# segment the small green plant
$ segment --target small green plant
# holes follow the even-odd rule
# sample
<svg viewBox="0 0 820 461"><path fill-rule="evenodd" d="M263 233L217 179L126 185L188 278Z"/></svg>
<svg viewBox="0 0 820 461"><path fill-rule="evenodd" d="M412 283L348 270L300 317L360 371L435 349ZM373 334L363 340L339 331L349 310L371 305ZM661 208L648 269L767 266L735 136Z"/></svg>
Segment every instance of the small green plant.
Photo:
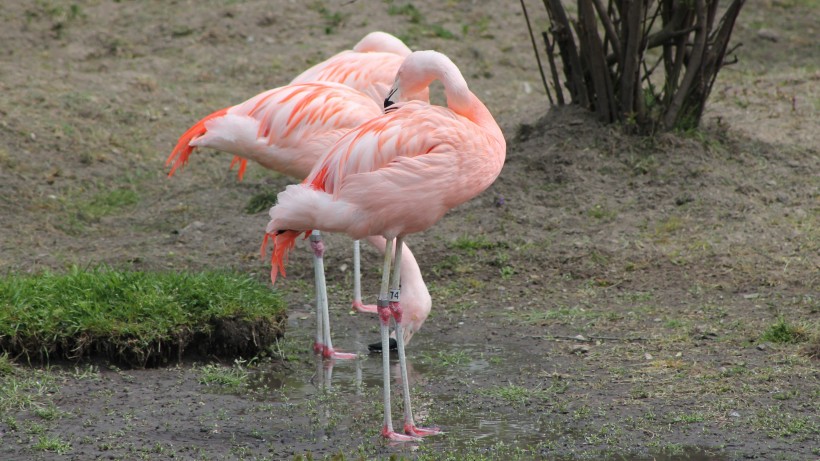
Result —
<svg viewBox="0 0 820 461"><path fill-rule="evenodd" d="M565 393L568 387L568 383L555 379L549 388L537 388L533 389L517 385L511 383L505 386L499 386L483 389L482 392L486 395L500 399L512 404L523 404L535 400L544 400L552 396Z"/></svg>
<svg viewBox="0 0 820 461"><path fill-rule="evenodd" d="M252 196L245 208L245 212L248 214L253 214L268 210L275 204L276 204L278 192L270 191L258 193Z"/></svg>
<svg viewBox="0 0 820 461"><path fill-rule="evenodd" d="M70 443L61 439L56 436L41 435L38 439L37 443L33 446L34 450L53 452L62 455L71 451L72 447Z"/></svg>
<svg viewBox="0 0 820 461"><path fill-rule="evenodd" d="M323 2L315 2L309 7L320 14L325 23L325 34L329 35L335 33L336 29L344 22L348 15L337 11L331 11L325 6Z"/></svg>
<svg viewBox="0 0 820 461"><path fill-rule="evenodd" d="M671 419L672 423L682 423L687 424L703 422L705 418L702 413L696 412L692 413L682 413L674 414Z"/></svg>
<svg viewBox="0 0 820 461"><path fill-rule="evenodd" d="M233 367L227 367L216 364L208 364L201 368L199 382L208 386L213 385L220 386L229 391L238 391L247 385L249 374L248 370L240 363L236 363Z"/></svg>
<svg viewBox="0 0 820 461"><path fill-rule="evenodd" d="M611 221L617 216L617 212L610 210L606 208L600 204L595 204L592 208L588 209L587 214L591 217L598 220L605 221Z"/></svg>
<svg viewBox="0 0 820 461"><path fill-rule="evenodd" d="M416 24L421 24L423 21L423 17L420 11L411 3L400 5L391 4L388 8L388 14L392 16L399 15L406 16L411 23Z"/></svg>
<svg viewBox="0 0 820 461"><path fill-rule="evenodd" d="M538 391L532 390L528 388L521 386L510 384L508 385L495 387L485 390L485 393L490 396L506 401L512 404L523 404L540 395Z"/></svg>
<svg viewBox="0 0 820 461"><path fill-rule="evenodd" d="M461 235L453 243L449 245L452 248L464 251L473 256L477 250L482 250L496 248L496 244L488 240L482 235L471 237L473 236Z"/></svg>
<svg viewBox="0 0 820 461"><path fill-rule="evenodd" d="M14 373L14 366L10 358L8 353L0 354L0 377Z"/></svg>
<svg viewBox="0 0 820 461"><path fill-rule="evenodd" d="M34 414L43 420L50 421L58 419L62 413L54 406L49 404L49 406L36 408L34 411Z"/></svg>
<svg viewBox="0 0 820 461"><path fill-rule="evenodd" d="M446 351L442 350L434 354L423 353L421 357L424 362L433 365L448 367L462 365L470 363L472 360L468 353L462 350L456 351Z"/></svg>
<svg viewBox="0 0 820 461"><path fill-rule="evenodd" d="M765 330L761 337L761 341L767 341L773 343L799 343L807 340L808 336L806 331L803 327L790 324L785 318L781 317L775 323Z"/></svg>

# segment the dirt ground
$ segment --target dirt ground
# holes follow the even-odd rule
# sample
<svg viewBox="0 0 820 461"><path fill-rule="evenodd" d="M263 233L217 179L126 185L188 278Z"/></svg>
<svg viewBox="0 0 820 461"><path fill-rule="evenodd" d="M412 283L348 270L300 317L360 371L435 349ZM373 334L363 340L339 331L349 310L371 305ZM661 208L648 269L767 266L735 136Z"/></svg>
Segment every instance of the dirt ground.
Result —
<svg viewBox="0 0 820 461"><path fill-rule="evenodd" d="M294 251L286 278L276 283L291 307L287 337L269 357L247 358L227 368L246 378L235 386L206 379L215 369L201 363L149 370L126 370L96 362L20 371L37 377L31 402L0 415L0 459L290 459L305 455L374 459L394 455L427 459L814 459L820 457L820 132L819 7L814 0L749 0L735 33L740 61L721 73L700 132L630 138L572 108L548 110L518 2L476 1L159 1L143 2L38 0L0 3L0 249L0 270L29 272L103 263L141 270L237 269L267 280L269 265L257 256L267 214L244 211L252 196L280 191L290 180L253 166L239 183L226 155L203 151L170 180L163 162L181 133L202 116L284 83L310 65L352 45L368 31L382 29L404 38L413 49L436 49L449 55L496 117L508 140L507 162L498 181L484 194L448 214L433 230L409 238L433 297L433 314L408 348L419 421L440 425L447 433L418 444L390 445L378 438L380 411L379 356L334 365L331 390L320 390L330 371L310 355L312 272L307 251ZM348 313L350 282L349 241L330 235L326 260L336 346L361 352L378 337L375 319ZM764 333L780 321L796 328L804 341L791 344L764 340ZM369 250L364 256L366 294L377 287L379 255ZM546 23L538 2L529 2L540 28Z"/></svg>

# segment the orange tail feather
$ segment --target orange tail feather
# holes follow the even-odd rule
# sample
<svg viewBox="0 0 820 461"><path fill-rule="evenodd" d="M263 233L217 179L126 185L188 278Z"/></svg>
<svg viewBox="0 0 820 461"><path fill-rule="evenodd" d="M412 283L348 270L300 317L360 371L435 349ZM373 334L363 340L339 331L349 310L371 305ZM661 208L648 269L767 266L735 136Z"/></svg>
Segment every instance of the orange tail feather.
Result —
<svg viewBox="0 0 820 461"><path fill-rule="evenodd" d="M247 160L239 156L234 156L230 165L229 170L232 170L234 166L238 163L239 164L238 175L238 180L240 181L242 180L247 167Z"/></svg>
<svg viewBox="0 0 820 461"><path fill-rule="evenodd" d="M273 250L271 256L271 283L274 284L279 272L285 277L285 266L289 253L295 246L296 239L302 232L288 230L277 234L267 233L264 238L261 250L264 256L269 237L273 239Z"/></svg>
<svg viewBox="0 0 820 461"><path fill-rule="evenodd" d="M200 136L206 133L205 122L212 119L225 115L229 108L224 108L209 115L199 121L190 128L179 138L178 142L166 161L166 166L173 164L168 176L172 176L176 170L187 163L190 155L194 148L190 146L190 142Z"/></svg>

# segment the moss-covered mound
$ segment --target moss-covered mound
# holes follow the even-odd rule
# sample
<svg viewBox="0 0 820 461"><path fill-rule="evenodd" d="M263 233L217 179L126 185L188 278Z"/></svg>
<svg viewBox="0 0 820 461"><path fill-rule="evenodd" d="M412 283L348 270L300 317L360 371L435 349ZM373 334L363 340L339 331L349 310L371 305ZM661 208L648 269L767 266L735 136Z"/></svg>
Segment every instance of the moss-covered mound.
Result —
<svg viewBox="0 0 820 461"><path fill-rule="evenodd" d="M85 269L74 268L64 275L47 272L35 275L10 274L0 278L0 352L40 361L57 358L74 360L91 356L97 356L133 366L154 365L178 360L188 353L222 357L254 356L283 334L286 315L282 299L267 286L245 276L226 272L185 273L120 271L107 268Z"/></svg>

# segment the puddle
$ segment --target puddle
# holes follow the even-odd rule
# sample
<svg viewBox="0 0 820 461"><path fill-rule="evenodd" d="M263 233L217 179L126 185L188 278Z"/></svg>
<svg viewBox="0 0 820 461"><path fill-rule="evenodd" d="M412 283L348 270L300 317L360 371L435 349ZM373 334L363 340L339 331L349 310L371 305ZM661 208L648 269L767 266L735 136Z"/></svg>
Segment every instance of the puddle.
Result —
<svg viewBox="0 0 820 461"><path fill-rule="evenodd" d="M561 422L555 420L553 411L538 411L528 406L500 405L496 402L486 406L487 395L480 395L482 390L514 382L522 367L532 360L531 351L519 351L496 345L491 347L468 343L446 344L439 340L418 338L408 350L408 372L411 386L420 384L413 393L414 412L420 422L429 415L447 434L425 439L421 445L423 452L433 453L439 450L449 452L465 450L493 455L520 447L534 455L551 459L574 460L572 456L554 456L549 453L573 451L575 445L581 450L593 450L595 443L588 442L584 434L561 426ZM270 400L298 404L318 397L327 398L327 388L337 395L329 398L343 400L348 409L355 407L361 408L381 401L382 373L382 359L380 355L364 355L353 361L324 362L317 360L312 368L297 363L293 368L260 373L253 381L254 385L272 390ZM717 461L731 458L726 455L717 455L703 448L669 444L666 451L649 451L646 456L616 455L608 456L616 447L602 446L603 453L594 459L677 461ZM362 354L377 338L372 331L346 332L348 336L339 335L343 344ZM398 403L401 399L398 360L391 359L391 370L394 425L401 427L401 414ZM302 318L289 326L288 335L311 337L314 333L311 319ZM363 423L379 425L379 420ZM589 458L589 451L581 457ZM417 392L424 387L428 392Z"/></svg>

